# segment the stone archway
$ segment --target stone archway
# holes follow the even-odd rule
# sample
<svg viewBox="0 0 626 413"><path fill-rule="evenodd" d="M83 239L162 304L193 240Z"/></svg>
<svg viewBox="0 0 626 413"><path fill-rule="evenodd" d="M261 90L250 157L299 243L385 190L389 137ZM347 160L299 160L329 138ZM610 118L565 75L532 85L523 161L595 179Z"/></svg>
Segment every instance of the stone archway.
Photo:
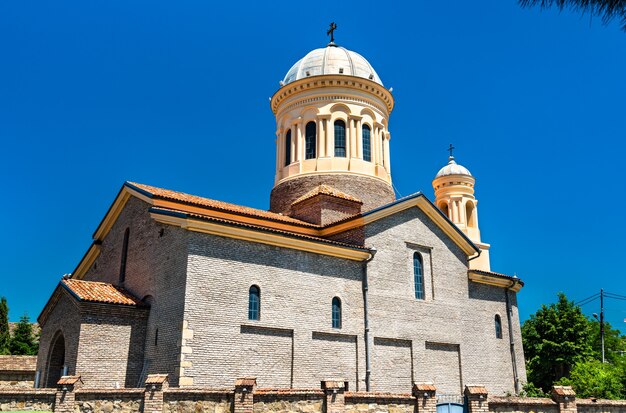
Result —
<svg viewBox="0 0 626 413"><path fill-rule="evenodd" d="M55 387L63 372L65 365L65 341L62 332L58 331L55 335L49 350L46 377L46 387Z"/></svg>

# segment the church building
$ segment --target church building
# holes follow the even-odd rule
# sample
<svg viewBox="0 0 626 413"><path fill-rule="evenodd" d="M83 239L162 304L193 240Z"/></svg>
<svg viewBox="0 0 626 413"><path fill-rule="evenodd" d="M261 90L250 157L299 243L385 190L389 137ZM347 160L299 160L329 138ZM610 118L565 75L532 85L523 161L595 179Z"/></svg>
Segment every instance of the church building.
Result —
<svg viewBox="0 0 626 413"><path fill-rule="evenodd" d="M61 279L38 319L42 329L37 366L38 387L53 387L63 374L80 374L86 388L142 387L147 374L168 374L170 385L182 387L230 387L237 377L256 377L259 387L288 388L318 388L323 379L344 379L350 391L410 392L412 382L433 382L441 394L460 395L465 384L483 384L491 394L518 393L526 379L516 294L524 285L519 278L490 271L489 245L481 241L474 176L451 156L434 176L434 201L422 192L396 199L392 184L389 118L394 106L394 98L365 57L331 42L325 47L312 50L290 68L269 103L276 119L275 183L270 195L270 210L261 210L133 182L125 182L93 235L93 242L72 274Z"/></svg>

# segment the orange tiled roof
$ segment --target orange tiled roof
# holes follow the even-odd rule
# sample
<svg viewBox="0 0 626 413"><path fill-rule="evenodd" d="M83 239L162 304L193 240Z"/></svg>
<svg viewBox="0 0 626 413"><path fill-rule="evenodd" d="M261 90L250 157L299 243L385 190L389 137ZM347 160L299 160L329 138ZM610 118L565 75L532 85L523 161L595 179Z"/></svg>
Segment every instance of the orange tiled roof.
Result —
<svg viewBox="0 0 626 413"><path fill-rule="evenodd" d="M254 229L259 229L274 233L288 235L297 238L305 239L318 242L351 248L360 249L365 249L365 246L361 245L342 242L316 236L301 234L299 233L275 228L256 225L219 218L214 217L191 212L185 212L186 216L198 218L205 220L213 221L228 224ZM157 212L166 213L170 211L175 213L179 211L165 208L157 208L153 207L150 211Z"/></svg>
<svg viewBox="0 0 626 413"><path fill-rule="evenodd" d="M81 301L115 304L133 306L140 306L144 304L141 301L122 288L113 285L109 283L88 281L73 279L63 279L60 283Z"/></svg>
<svg viewBox="0 0 626 413"><path fill-rule="evenodd" d="M299 225L310 227L320 227L316 225L277 213L234 204L201 197L184 193L133 182L127 182L127 186L133 187L149 194L153 197L175 201L185 204L190 204L211 209L215 209L239 214Z"/></svg>
<svg viewBox="0 0 626 413"><path fill-rule="evenodd" d="M321 184L312 190L308 192L294 201L291 205L296 204L320 194L332 196L350 201L357 202L362 204L363 202L359 199L347 194L329 186L324 184Z"/></svg>

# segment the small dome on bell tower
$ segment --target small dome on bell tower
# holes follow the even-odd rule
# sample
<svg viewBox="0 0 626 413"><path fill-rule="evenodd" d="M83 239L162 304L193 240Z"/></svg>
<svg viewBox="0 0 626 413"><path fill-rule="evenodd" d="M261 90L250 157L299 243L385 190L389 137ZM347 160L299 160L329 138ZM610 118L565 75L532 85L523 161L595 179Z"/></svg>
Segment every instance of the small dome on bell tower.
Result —
<svg viewBox="0 0 626 413"><path fill-rule="evenodd" d="M490 271L489 254L489 244L482 243L478 222L477 200L474 196L476 179L467 168L457 163L452 153L454 147L450 145L450 155L448 159L448 164L441 168L432 182L435 193L435 205L473 242L482 250L479 258L470 262L470 266L475 269Z"/></svg>

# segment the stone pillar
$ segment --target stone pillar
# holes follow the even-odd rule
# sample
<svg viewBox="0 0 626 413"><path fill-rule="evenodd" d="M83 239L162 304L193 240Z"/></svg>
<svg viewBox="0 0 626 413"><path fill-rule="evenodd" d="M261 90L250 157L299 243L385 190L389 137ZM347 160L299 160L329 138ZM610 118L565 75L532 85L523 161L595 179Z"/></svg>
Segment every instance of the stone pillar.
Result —
<svg viewBox="0 0 626 413"><path fill-rule="evenodd" d="M356 125L357 131L357 153L356 157L360 159L363 159L363 129L362 118L358 118ZM371 138L370 136L370 140L371 142Z"/></svg>
<svg viewBox="0 0 626 413"><path fill-rule="evenodd" d="M488 397L488 393L487 389L483 386L465 386L464 394L467 399L468 409L468 413L489 413Z"/></svg>
<svg viewBox="0 0 626 413"><path fill-rule="evenodd" d="M291 144L289 164L295 162L296 158L296 151L297 147L296 143L297 139L296 132L296 127L297 126L293 125L290 127L291 135L291 141L290 139Z"/></svg>
<svg viewBox="0 0 626 413"><path fill-rule="evenodd" d="M305 148L304 147L304 137L301 118L295 126L296 134L296 161L303 161L304 159Z"/></svg>
<svg viewBox="0 0 626 413"><path fill-rule="evenodd" d="M330 114L323 117L321 117L325 126L326 152L326 157L334 157L334 126L331 122Z"/></svg>
<svg viewBox="0 0 626 413"><path fill-rule="evenodd" d="M256 385L256 377L244 377L236 379L234 394L234 413L253 413L253 396Z"/></svg>
<svg viewBox="0 0 626 413"><path fill-rule="evenodd" d="M319 118L317 120L317 158L321 158L326 156L326 135L324 125L324 120Z"/></svg>
<svg viewBox="0 0 626 413"><path fill-rule="evenodd" d="M551 395L553 400L558 404L559 410L560 413L577 413L576 395L574 391L571 386L553 386Z"/></svg>
<svg viewBox="0 0 626 413"><path fill-rule="evenodd" d="M145 383L144 402L143 413L161 413L163 410L164 397L163 399L163 391L169 387L168 377L167 374L151 374L147 376Z"/></svg>
<svg viewBox="0 0 626 413"><path fill-rule="evenodd" d="M390 133L387 133L387 136L384 142L384 162L386 169L389 174L391 173L390 164L390 151L389 147L390 137Z"/></svg>
<svg viewBox="0 0 626 413"><path fill-rule="evenodd" d="M74 376L62 376L57 383L57 390L55 398L55 402L54 413L74 413L75 405L75 391L81 387L83 383L79 374Z"/></svg>
<svg viewBox="0 0 626 413"><path fill-rule="evenodd" d="M345 410L345 397L344 393L347 386L347 382L343 380L326 380L321 382L325 395L324 405L325 407L323 411L326 413L343 413Z"/></svg>
<svg viewBox="0 0 626 413"><path fill-rule="evenodd" d="M415 413L436 413L437 409L436 392L436 388L433 383L414 383L412 390L412 393L415 398Z"/></svg>

